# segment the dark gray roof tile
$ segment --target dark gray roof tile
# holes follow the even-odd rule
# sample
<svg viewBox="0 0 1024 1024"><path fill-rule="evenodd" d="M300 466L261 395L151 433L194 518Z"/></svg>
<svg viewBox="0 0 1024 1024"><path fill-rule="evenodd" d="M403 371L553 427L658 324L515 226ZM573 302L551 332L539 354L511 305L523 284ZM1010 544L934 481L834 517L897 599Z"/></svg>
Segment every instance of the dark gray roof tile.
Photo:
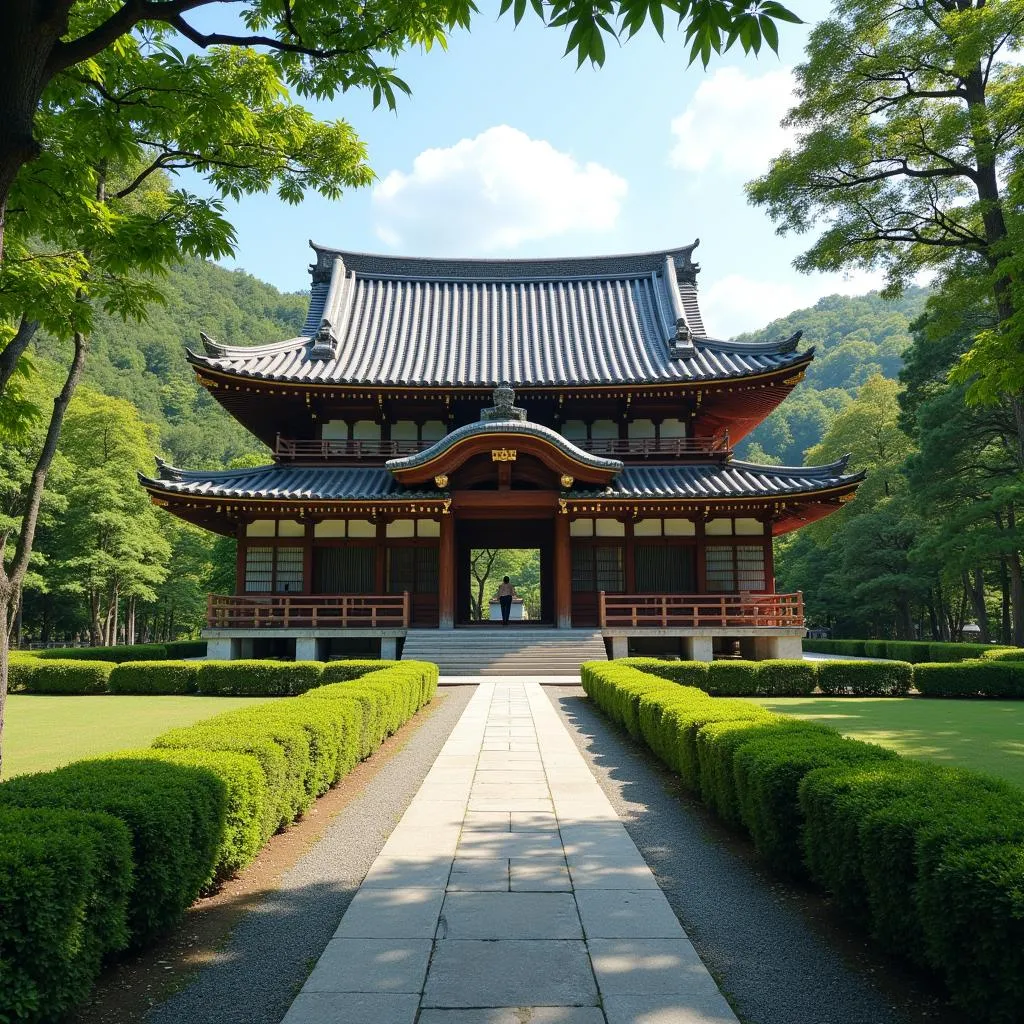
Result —
<svg viewBox="0 0 1024 1024"><path fill-rule="evenodd" d="M520 387L701 381L754 375L784 368L807 357L795 355L795 338L768 345L708 340L697 304L692 247L654 253L555 260L428 260L319 249L304 336L267 346L216 346L204 356L191 355L196 364L255 379L360 385L490 387L504 381ZM316 348L311 340L325 319L337 344Z"/></svg>

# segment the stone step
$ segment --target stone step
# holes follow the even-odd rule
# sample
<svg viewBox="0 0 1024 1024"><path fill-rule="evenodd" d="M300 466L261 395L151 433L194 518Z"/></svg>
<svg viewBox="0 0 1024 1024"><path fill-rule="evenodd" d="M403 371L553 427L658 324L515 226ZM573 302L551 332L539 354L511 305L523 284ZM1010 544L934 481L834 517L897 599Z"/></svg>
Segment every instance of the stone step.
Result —
<svg viewBox="0 0 1024 1024"><path fill-rule="evenodd" d="M582 661L604 660L606 656L603 635L592 630L519 629L498 627L463 630L409 630L403 650L403 658L429 661L437 663L443 675L577 675Z"/></svg>

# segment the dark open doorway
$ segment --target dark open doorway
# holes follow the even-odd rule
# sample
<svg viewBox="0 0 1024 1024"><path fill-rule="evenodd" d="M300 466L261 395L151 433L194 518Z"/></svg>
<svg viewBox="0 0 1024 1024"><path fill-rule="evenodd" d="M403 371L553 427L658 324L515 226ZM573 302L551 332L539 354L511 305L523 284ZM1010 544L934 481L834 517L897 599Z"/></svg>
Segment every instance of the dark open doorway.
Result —
<svg viewBox="0 0 1024 1024"><path fill-rule="evenodd" d="M474 614L475 594L471 567L473 552L483 550L518 551L537 551L539 560L539 601L531 609L532 618L523 625L554 624L554 588L553 584L554 540L553 523L548 520L469 520L456 523L456 622L463 626L479 620ZM500 579L499 575L494 581L489 580L485 589L483 619L487 620L487 602Z"/></svg>

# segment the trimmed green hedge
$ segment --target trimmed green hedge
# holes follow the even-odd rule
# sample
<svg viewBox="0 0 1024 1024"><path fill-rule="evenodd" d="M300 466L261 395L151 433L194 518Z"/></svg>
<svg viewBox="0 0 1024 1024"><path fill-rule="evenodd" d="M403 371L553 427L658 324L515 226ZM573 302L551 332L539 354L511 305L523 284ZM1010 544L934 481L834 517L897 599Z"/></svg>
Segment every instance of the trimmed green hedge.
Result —
<svg viewBox="0 0 1024 1024"><path fill-rule="evenodd" d="M264 817L269 799L265 774L257 756L229 751L194 749L149 749L118 752L118 758L159 761L200 769L216 777L223 783L226 793L226 809L223 829L217 851L213 880L218 881L237 873L254 859L270 834L265 830Z"/></svg>
<svg viewBox="0 0 1024 1024"><path fill-rule="evenodd" d="M132 881L131 835L124 823L109 815L66 810L28 810L0 807L0 1019L17 1023L60 1019L87 997L106 956L122 949L128 944L127 910Z"/></svg>
<svg viewBox="0 0 1024 1024"><path fill-rule="evenodd" d="M31 656L46 660L50 659L84 661L98 661L119 663L130 661L157 660L166 660L168 656L167 646L160 644L138 644L103 647L51 648L27 651Z"/></svg>
<svg viewBox="0 0 1024 1024"><path fill-rule="evenodd" d="M996 648L986 652L981 655L982 660L1002 661L1024 663L1024 648L1015 648Z"/></svg>
<svg viewBox="0 0 1024 1024"><path fill-rule="evenodd" d="M169 660L176 660L192 658L206 658L208 650L207 640L189 640L187 641L173 641L166 643L167 656Z"/></svg>
<svg viewBox="0 0 1024 1024"><path fill-rule="evenodd" d="M189 694L196 693L200 662L165 661L161 662L127 662L115 666L109 677L109 688L112 693L125 695L144 694Z"/></svg>
<svg viewBox="0 0 1024 1024"><path fill-rule="evenodd" d="M986 775L908 759L876 746L847 739L826 727L768 713L738 719L735 701L712 698L700 690L667 682L628 664L595 662L582 665L583 687L600 708L644 741L669 765L689 773L681 779L692 791L696 780L705 803L729 823L746 829L761 856L778 870L805 874L834 895L840 907L888 949L940 973L955 1001L978 1024L1010 1024L1019 1020L1024 996L1024 791ZM690 729L694 730L697 768L675 754L668 738L676 731L675 751L686 748Z"/></svg>
<svg viewBox="0 0 1024 1024"><path fill-rule="evenodd" d="M106 955L130 945L141 946L174 923L202 890L248 864L273 832L290 822L435 695L437 666L406 661L382 668L378 661L332 665L332 675L349 678L312 691L303 698L273 701L229 712L158 737L153 747L80 762L50 772L18 777L0 785L0 1019L34 1024L61 1019L86 996ZM131 680L134 665L121 674Z"/></svg>
<svg viewBox="0 0 1024 1024"><path fill-rule="evenodd" d="M116 666L113 662L24 659L12 664L13 675L17 689L28 693L41 694L86 695L107 693L109 677Z"/></svg>
<svg viewBox="0 0 1024 1024"><path fill-rule="evenodd" d="M916 666L914 676L915 686L924 696L967 698L979 697L1002 698L1024 698L1024 664L991 660L979 660L948 664L931 664Z"/></svg>
<svg viewBox="0 0 1024 1024"><path fill-rule="evenodd" d="M823 694L834 696L906 696L915 680L915 667L905 662L824 661L817 663L817 683Z"/></svg>
<svg viewBox="0 0 1024 1024"><path fill-rule="evenodd" d="M281 662L266 660L236 660L198 663L197 687L200 694L217 696L293 696L319 685L324 666L321 662Z"/></svg>
<svg viewBox="0 0 1024 1024"><path fill-rule="evenodd" d="M1024 653L1020 649L1001 647L991 644L880 640L837 640L808 638L803 640L803 650L809 652L844 655L852 657L869 657L903 661L913 664L932 662L952 662L991 657L998 654L1016 652L1024 661Z"/></svg>
<svg viewBox="0 0 1024 1024"><path fill-rule="evenodd" d="M806 696L813 693L816 682L816 663L796 660L735 661L723 660L708 663L691 661L667 661L651 658L627 658L616 662L673 682L698 688L714 696Z"/></svg>
<svg viewBox="0 0 1024 1024"><path fill-rule="evenodd" d="M224 827L227 794L223 783L207 771L169 763L148 763L114 757L73 763L53 771L17 777L0 785L0 807L70 808L107 813L123 821L131 832L135 873L128 914L129 927L134 944L144 944L175 922L214 876L217 850Z"/></svg>

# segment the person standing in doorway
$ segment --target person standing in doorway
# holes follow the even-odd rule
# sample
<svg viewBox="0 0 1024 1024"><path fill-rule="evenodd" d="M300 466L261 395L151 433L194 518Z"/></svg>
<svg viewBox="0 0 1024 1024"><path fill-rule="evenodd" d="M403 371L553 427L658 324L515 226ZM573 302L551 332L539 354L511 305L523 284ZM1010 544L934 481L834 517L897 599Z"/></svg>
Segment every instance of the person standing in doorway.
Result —
<svg viewBox="0 0 1024 1024"><path fill-rule="evenodd" d="M506 575L498 588L498 594L501 610L503 625L507 625L509 621L513 598L517 596L514 586L511 584L509 576Z"/></svg>

